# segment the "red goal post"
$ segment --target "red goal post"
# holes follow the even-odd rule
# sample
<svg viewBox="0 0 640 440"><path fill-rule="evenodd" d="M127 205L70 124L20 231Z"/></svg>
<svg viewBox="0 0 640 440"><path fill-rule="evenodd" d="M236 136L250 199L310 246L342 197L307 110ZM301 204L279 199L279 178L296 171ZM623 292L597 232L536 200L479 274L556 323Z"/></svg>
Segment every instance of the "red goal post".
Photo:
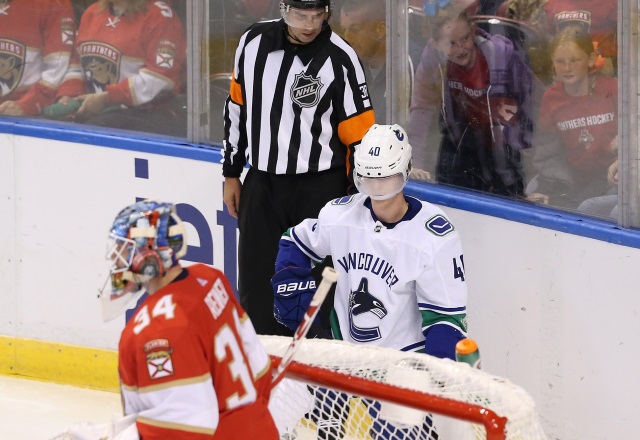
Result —
<svg viewBox="0 0 640 440"><path fill-rule="evenodd" d="M376 440L380 439L497 440L529 440L546 439L537 416L533 399L522 389L506 380L472 368L467 364L440 359L422 354L399 351L392 349L351 344L343 341L315 339L305 339L300 345L285 373L285 378L272 392L270 407L283 438L298 439L318 438L323 439L357 439ZM259 336L275 364L279 362L292 338L276 336Z"/></svg>

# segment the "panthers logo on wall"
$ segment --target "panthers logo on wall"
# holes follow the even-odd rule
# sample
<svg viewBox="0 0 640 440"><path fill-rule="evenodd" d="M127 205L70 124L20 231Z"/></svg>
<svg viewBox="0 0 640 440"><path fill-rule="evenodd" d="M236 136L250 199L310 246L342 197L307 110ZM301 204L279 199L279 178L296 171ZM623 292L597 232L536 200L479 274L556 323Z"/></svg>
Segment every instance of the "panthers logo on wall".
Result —
<svg viewBox="0 0 640 440"><path fill-rule="evenodd" d="M0 97L7 96L17 88L21 81L25 66L26 46L22 44L12 40L0 38Z"/></svg>

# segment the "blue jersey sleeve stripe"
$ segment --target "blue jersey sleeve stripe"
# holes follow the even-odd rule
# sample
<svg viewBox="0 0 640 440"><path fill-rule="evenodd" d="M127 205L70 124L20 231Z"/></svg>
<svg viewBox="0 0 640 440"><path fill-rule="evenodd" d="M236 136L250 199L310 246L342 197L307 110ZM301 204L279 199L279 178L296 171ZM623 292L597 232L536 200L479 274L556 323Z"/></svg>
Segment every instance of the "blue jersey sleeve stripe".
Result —
<svg viewBox="0 0 640 440"><path fill-rule="evenodd" d="M401 351L405 351L406 352L411 351L415 351L420 349L424 349L425 345L425 343L424 341L420 341L413 344L411 344L402 348L401 347Z"/></svg>
<svg viewBox="0 0 640 440"><path fill-rule="evenodd" d="M419 310L430 310L442 313L466 313L466 307L462 307L448 308L434 305L425 303L419 303Z"/></svg>
<svg viewBox="0 0 640 440"><path fill-rule="evenodd" d="M320 257L302 242L296 232L296 228L294 227L295 228L291 228L291 234L293 239L297 246L303 250L308 256L316 261L321 261L324 259Z"/></svg>

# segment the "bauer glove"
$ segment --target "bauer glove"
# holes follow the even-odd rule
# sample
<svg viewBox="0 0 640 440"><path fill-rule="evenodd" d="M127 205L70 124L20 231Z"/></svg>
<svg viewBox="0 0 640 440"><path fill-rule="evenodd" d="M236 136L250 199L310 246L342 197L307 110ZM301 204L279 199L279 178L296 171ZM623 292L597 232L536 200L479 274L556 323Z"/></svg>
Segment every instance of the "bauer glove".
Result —
<svg viewBox="0 0 640 440"><path fill-rule="evenodd" d="M271 279L274 295L274 315L277 321L290 329L290 330L295 331L302 319L310 303L316 289L316 283L312 275L310 268L292 267L287 267L277 272Z"/></svg>

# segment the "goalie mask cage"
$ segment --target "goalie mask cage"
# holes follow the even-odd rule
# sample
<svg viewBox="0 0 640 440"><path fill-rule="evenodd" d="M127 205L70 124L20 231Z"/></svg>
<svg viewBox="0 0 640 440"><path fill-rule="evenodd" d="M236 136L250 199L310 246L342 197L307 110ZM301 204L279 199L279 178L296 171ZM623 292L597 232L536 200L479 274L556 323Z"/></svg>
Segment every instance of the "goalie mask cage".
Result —
<svg viewBox="0 0 640 440"><path fill-rule="evenodd" d="M355 345L342 341L318 339L304 339L295 353L282 381L273 389L269 406L283 440L330 439L399 440L403 439L430 440L499 440L531 440L546 439L538 419L533 399L522 389L507 380L470 367L470 365L412 352L404 352L388 348ZM278 336L259 336L275 364L279 363L292 338Z"/></svg>

